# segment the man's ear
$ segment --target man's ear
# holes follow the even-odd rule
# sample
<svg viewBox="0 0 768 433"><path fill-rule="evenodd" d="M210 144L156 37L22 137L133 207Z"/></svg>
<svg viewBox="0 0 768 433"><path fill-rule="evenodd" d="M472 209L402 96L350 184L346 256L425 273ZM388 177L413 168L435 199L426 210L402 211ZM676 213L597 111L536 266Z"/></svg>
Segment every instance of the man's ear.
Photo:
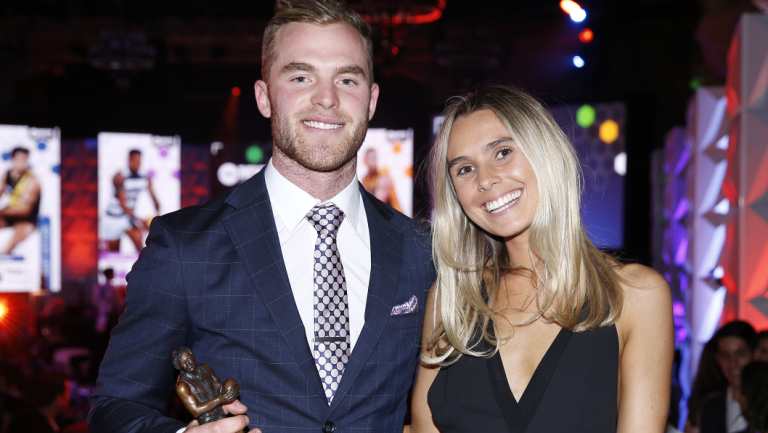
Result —
<svg viewBox="0 0 768 433"><path fill-rule="evenodd" d="M377 83L371 83L371 95L370 99L369 106L368 120L371 120L375 112L379 95L379 87Z"/></svg>
<svg viewBox="0 0 768 433"><path fill-rule="evenodd" d="M254 85L255 98L257 103L257 106L261 114L266 118L271 118L271 105L269 100L268 89L267 83L262 80L257 80Z"/></svg>

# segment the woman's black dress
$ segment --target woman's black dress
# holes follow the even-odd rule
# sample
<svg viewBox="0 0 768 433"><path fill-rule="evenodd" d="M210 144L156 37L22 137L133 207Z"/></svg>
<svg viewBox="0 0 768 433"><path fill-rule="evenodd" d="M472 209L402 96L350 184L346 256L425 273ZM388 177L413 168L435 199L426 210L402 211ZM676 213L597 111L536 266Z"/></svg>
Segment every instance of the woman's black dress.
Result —
<svg viewBox="0 0 768 433"><path fill-rule="evenodd" d="M614 325L583 332L560 331L537 367L519 402L514 397L508 385L501 358L498 353L490 358L463 356L455 364L441 368L428 393L428 401L435 424L442 433L567 433L615 433L617 428L617 390L619 353L618 335Z"/></svg>

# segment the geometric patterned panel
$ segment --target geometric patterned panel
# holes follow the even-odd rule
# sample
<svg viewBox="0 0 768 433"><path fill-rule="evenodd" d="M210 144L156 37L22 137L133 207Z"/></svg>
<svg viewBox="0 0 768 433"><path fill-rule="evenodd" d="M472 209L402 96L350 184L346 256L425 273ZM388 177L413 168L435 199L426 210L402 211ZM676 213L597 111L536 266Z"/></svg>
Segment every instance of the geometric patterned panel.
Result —
<svg viewBox="0 0 768 433"><path fill-rule="evenodd" d="M691 104L692 122L688 125L692 140L691 167L687 173L690 186L691 217L689 221L689 244L688 267L691 279L688 294L687 312L691 332L689 365L693 374L704 344L710 339L720 320L725 297L724 276L720 264L727 241L727 223L731 218L732 200L723 194L723 184L727 181L728 161L724 156L731 150L726 119L726 99L724 89L717 87L701 87L696 93Z"/></svg>
<svg viewBox="0 0 768 433"><path fill-rule="evenodd" d="M724 191L736 199L733 213L735 217L729 220L726 238L727 257L722 257L728 289L728 300L724 318L739 318L749 321L758 328L768 328L768 15L745 14L742 18L733 37L728 58L728 78L727 82L728 106L731 128L730 132L732 147L728 153L729 167Z"/></svg>

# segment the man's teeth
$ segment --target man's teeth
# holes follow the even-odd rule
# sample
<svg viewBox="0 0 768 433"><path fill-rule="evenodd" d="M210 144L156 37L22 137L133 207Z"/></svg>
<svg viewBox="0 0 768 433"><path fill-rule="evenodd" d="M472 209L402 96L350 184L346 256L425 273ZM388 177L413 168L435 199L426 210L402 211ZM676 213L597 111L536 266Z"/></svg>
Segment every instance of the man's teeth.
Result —
<svg viewBox="0 0 768 433"><path fill-rule="evenodd" d="M522 195L522 190L515 190L495 200L485 203L485 207L488 212L493 212L518 199Z"/></svg>
<svg viewBox="0 0 768 433"><path fill-rule="evenodd" d="M334 123L327 123L318 121L306 120L302 122L307 126L313 128L327 130L337 129L342 127L342 124Z"/></svg>

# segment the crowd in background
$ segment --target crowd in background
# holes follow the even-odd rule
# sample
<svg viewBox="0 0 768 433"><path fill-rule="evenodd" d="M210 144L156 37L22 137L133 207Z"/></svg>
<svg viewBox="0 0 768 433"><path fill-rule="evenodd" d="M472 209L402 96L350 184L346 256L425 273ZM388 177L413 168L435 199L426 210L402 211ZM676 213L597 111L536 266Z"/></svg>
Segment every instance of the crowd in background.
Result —
<svg viewBox="0 0 768 433"><path fill-rule="evenodd" d="M99 363L108 343L109 332L116 323L124 303L124 287L115 287L110 283L112 275L106 270L105 277L77 302L68 304L58 295L43 296L36 303L36 318L34 329L26 335L15 335L12 344L7 335L0 334L0 433L25 432L49 432L78 433L87 432L88 399L94 387ZM687 403L688 414L685 426L686 433L768 433L768 330L758 332L746 321L733 321L723 325L706 345L702 353ZM169 409L177 418L189 417L171 395ZM670 424L677 424L676 404L671 404Z"/></svg>

